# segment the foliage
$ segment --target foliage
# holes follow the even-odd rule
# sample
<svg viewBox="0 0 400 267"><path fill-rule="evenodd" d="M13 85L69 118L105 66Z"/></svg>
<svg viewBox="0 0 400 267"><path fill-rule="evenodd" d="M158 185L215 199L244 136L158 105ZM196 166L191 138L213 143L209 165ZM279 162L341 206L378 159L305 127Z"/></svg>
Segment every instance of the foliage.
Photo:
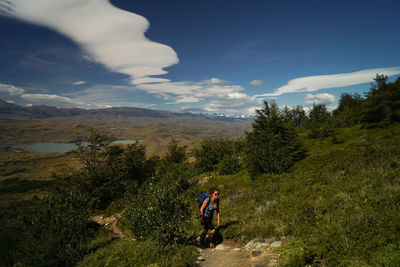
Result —
<svg viewBox="0 0 400 267"><path fill-rule="evenodd" d="M275 102L264 102L265 105L263 109L257 111L257 117L253 125L253 132L246 132L246 138L245 157L246 165L251 177L255 178L256 175L264 173L281 173L287 171L295 162L301 158L303 153L297 134L291 126L286 123L284 117Z"/></svg>
<svg viewBox="0 0 400 267"><path fill-rule="evenodd" d="M400 77L393 83L387 83L387 76L377 74L375 78L375 83L371 85L370 91L366 93L366 97L364 105L364 109L363 120L364 123L377 123L386 124L400 121Z"/></svg>
<svg viewBox="0 0 400 267"><path fill-rule="evenodd" d="M333 116L335 120L335 124L340 127L350 127L355 125L361 122L361 117L363 109L363 100L361 96L357 93L351 94L347 93L343 93L340 98L337 108L333 112Z"/></svg>
<svg viewBox="0 0 400 267"><path fill-rule="evenodd" d="M138 240L152 239L164 244L173 244L174 242L183 241L186 234L189 228L189 209L183 196L184 188L180 180L175 177L167 175L158 179L154 178L145 183L139 191L137 195L127 195L126 203L127 209L127 217L132 231Z"/></svg>
<svg viewBox="0 0 400 267"><path fill-rule="evenodd" d="M332 135L333 133L333 129L332 125L331 116L329 112L327 110L326 106L321 104L320 105L316 105L314 104L309 114L306 126L310 131L309 137L312 138L326 138Z"/></svg>
<svg viewBox="0 0 400 267"><path fill-rule="evenodd" d="M298 105L295 108L289 109L288 105L284 107L282 111L282 115L285 122L290 124L294 126L302 126L306 123L307 119L307 115L306 115L305 111L302 106Z"/></svg>
<svg viewBox="0 0 400 267"><path fill-rule="evenodd" d="M232 153L224 156L224 158L219 162L218 167L218 172L223 175L230 175L236 173L241 169L241 165L238 154L236 153Z"/></svg>
<svg viewBox="0 0 400 267"><path fill-rule="evenodd" d="M101 135L96 129L90 129L86 138L87 145L80 144L78 148L78 159L84 166L71 176L64 179L64 184L67 190L71 190L71 184L75 184L75 189L87 196L93 204L94 208L103 209L107 207L112 201L122 197L126 191L135 192L149 177L153 176L159 164L159 158L156 157L146 158L146 150L145 146L138 143L129 144L124 146L118 145L111 145L110 140L107 136Z"/></svg>
<svg viewBox="0 0 400 267"><path fill-rule="evenodd" d="M87 199L81 195L73 193L65 193L67 194L53 195L46 199L44 205L38 208L30 215L25 215L15 226L20 232L18 241L15 246L13 252L14 262L21 262L30 266L73 266L88 251L87 241L94 235L95 229L88 219L90 212Z"/></svg>
<svg viewBox="0 0 400 267"><path fill-rule="evenodd" d="M228 160L228 158L237 157L240 152L241 148L241 140L212 139L205 139L201 141L200 147L194 150L194 154L196 158L196 164L197 168L203 172L212 171L217 169L221 161L223 161L225 157L227 157L225 160Z"/></svg>
<svg viewBox="0 0 400 267"><path fill-rule="evenodd" d="M179 147L177 141L174 139L172 139L167 148L167 152L163 159L168 164L174 163L176 164L184 162L187 158L186 153L186 147Z"/></svg>
<svg viewBox="0 0 400 267"><path fill-rule="evenodd" d="M141 242L128 238L122 240L118 240L107 246L98 250L94 253L87 256L83 261L79 262L77 266L87 267L108 266L174 266L181 267L194 265L197 255L193 247L178 244L163 246L159 246L159 244L151 240L148 240Z"/></svg>
<svg viewBox="0 0 400 267"><path fill-rule="evenodd" d="M343 128L337 133L343 143L333 145L328 140L318 139L307 139L307 135L302 134L303 142L308 151L308 157L294 164L290 173L262 175L252 182L244 171L229 177L213 175L203 187L206 188L223 184L221 195L221 207L224 217L223 223L228 226L222 230L223 237L241 240L286 236L293 236L294 240L284 245L279 252L288 266L320 265L325 266L397 266L400 258L400 237L397 233L400 228L400 209L399 205L400 185L400 149L397 145L400 141L400 124L382 129Z"/></svg>

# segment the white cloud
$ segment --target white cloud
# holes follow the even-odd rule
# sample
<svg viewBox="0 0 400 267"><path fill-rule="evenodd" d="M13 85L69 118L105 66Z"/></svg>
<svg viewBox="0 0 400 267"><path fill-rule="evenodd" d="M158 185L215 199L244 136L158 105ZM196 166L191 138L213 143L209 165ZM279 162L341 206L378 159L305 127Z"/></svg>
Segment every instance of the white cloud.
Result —
<svg viewBox="0 0 400 267"><path fill-rule="evenodd" d="M7 93L12 96L16 96L24 93L25 91L25 90L19 87L13 86L15 85L5 84L1 84L0 82L0 92L4 92Z"/></svg>
<svg viewBox="0 0 400 267"><path fill-rule="evenodd" d="M16 102L12 100L8 100L5 102L12 104L14 104Z"/></svg>
<svg viewBox="0 0 400 267"><path fill-rule="evenodd" d="M336 101L336 97L333 95L326 93L322 93L324 94L318 94L314 95L310 94L306 94L305 98L304 99L304 104L306 105L310 105L314 104L317 105L321 104L328 105Z"/></svg>
<svg viewBox="0 0 400 267"><path fill-rule="evenodd" d="M78 82L74 82L73 85L82 85L86 83L86 81L76 81Z"/></svg>
<svg viewBox="0 0 400 267"><path fill-rule="evenodd" d="M255 86L259 86L263 84L263 81L261 80L251 80L253 81L249 82L249 84Z"/></svg>
<svg viewBox="0 0 400 267"><path fill-rule="evenodd" d="M164 79L152 78L148 76L166 74L165 68L179 62L177 55L171 47L148 40L144 34L149 27L149 22L142 16L115 7L107 0L92 0L88 1L76 0L0 0L0 10L8 15L24 21L48 27L57 31L69 37L81 46L92 60L102 63L110 70L128 75L134 85L144 82L152 82L167 81Z"/></svg>
<svg viewBox="0 0 400 267"><path fill-rule="evenodd" d="M70 98L57 95L45 94L21 94L20 97L26 100L35 101L40 101L59 102L69 103L73 103L75 102L71 99Z"/></svg>
<svg viewBox="0 0 400 267"><path fill-rule="evenodd" d="M268 93L256 96L258 97L273 96L279 96L286 93L301 92L310 92L317 91L321 89L336 88L355 85L370 82L372 82L378 72L379 73L389 76L400 74L400 67L392 67L390 68L383 68L371 69L363 70L355 72L338 74L329 75L309 76L290 80L287 85L285 85L277 89L272 93Z"/></svg>

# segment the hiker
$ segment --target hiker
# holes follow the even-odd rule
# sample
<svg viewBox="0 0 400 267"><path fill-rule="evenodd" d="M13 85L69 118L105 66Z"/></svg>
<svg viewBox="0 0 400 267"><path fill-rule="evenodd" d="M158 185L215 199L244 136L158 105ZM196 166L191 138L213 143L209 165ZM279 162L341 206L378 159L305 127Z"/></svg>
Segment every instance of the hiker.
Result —
<svg viewBox="0 0 400 267"><path fill-rule="evenodd" d="M220 226L220 222L219 199L219 190L213 187L208 190L207 195L200 209L201 223L203 227L204 230L200 236L200 244L203 245L207 234L208 230L210 230L210 234L209 239L212 241L216 230L212 222L214 210L216 210L217 214L217 221L218 227ZM213 246L212 242L209 246Z"/></svg>

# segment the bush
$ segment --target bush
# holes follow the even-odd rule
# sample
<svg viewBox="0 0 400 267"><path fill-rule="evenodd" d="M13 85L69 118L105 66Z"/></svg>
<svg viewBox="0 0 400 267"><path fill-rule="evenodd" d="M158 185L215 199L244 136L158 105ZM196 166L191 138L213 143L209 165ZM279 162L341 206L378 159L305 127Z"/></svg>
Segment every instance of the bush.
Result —
<svg viewBox="0 0 400 267"><path fill-rule="evenodd" d="M183 162L187 159L186 152L186 147L178 147L178 144L176 140L174 139L172 139L167 148L167 152L163 159L168 164L178 164Z"/></svg>
<svg viewBox="0 0 400 267"><path fill-rule="evenodd" d="M81 259L88 249L87 242L93 235L95 231L95 227L88 219L90 214L90 210L87 199L83 196L75 193L68 193L64 194L51 196L45 200L43 207L38 208L33 212L31 216L24 216L15 227L17 227L20 233L19 239L13 252L14 263L21 262L29 266L72 266Z"/></svg>
<svg viewBox="0 0 400 267"><path fill-rule="evenodd" d="M226 157L232 157L239 154L241 150L242 144L242 140L236 140L214 139L205 139L201 141L200 148L194 149L194 155L196 158L196 167L203 172L212 171L217 169L220 162Z"/></svg>
<svg viewBox="0 0 400 267"><path fill-rule="evenodd" d="M149 239L156 240L164 244L170 244L185 240L185 236L189 228L189 210L183 195L184 190L180 181L171 177L163 177L159 179L151 179L141 187L137 195L128 195L126 200L127 210L127 219L134 236L139 240L144 240Z"/></svg>
<svg viewBox="0 0 400 267"><path fill-rule="evenodd" d="M126 239L118 240L107 246L98 250L94 253L88 256L76 266L80 267L115 266L168 266L175 267L194 266L197 256L195 249L191 246L175 245L160 246L157 242L149 240L141 242L127 238Z"/></svg>
<svg viewBox="0 0 400 267"><path fill-rule="evenodd" d="M308 121L307 121L306 125L308 129L310 129L309 137L312 138L326 138L332 135L334 132L332 124L331 114L328 111L325 105L315 105L314 103L313 107L310 112Z"/></svg>
<svg viewBox="0 0 400 267"><path fill-rule="evenodd" d="M229 175L237 173L241 168L241 166L238 155L234 153L230 154L228 154L219 162L218 166L218 170L220 174L225 175Z"/></svg>

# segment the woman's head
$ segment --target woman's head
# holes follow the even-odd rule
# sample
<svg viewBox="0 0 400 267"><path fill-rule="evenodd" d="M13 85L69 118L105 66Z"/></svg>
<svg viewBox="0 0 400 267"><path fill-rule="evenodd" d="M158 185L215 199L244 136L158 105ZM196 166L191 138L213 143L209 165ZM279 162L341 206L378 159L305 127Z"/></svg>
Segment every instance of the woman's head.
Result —
<svg viewBox="0 0 400 267"><path fill-rule="evenodd" d="M209 197L213 199L218 199L219 197L219 190L217 188L213 187L209 189L207 193L208 193Z"/></svg>

